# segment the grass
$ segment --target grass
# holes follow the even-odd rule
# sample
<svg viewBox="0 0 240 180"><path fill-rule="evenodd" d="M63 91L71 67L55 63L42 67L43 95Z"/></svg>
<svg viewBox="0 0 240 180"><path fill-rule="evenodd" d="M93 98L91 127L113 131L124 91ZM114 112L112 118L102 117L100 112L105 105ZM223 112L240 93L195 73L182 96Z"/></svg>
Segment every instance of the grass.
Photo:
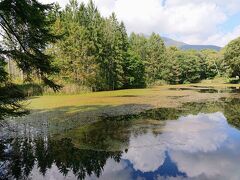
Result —
<svg viewBox="0 0 240 180"><path fill-rule="evenodd" d="M240 87L240 85L234 85L213 83L209 84L204 82L199 84L177 85L169 85L157 86L146 89L133 89L113 91L107 91L73 95L48 95L31 97L26 103L31 112L29 115L21 118L17 118L17 122L25 121L33 126L44 130L46 125L48 127L49 131L55 134L66 130L81 126L90 124L94 122L98 122L102 116L107 117L112 117L130 114L136 114L150 109L159 108L173 108L181 106L183 103L192 102L196 102L217 101L223 97L233 97L233 94L224 91L228 87ZM199 90L205 89L211 87L222 90L213 93L209 92L200 93ZM239 93L234 95L239 97Z"/></svg>
<svg viewBox="0 0 240 180"><path fill-rule="evenodd" d="M70 106L77 106L75 107L90 105L102 105L100 106L109 105L114 106L128 104L149 104L160 107L164 106L168 107L175 106L180 103L174 101L173 103L172 99L173 97L178 98L183 101L189 99L191 96L192 101L202 99L208 98L205 93L206 98L202 97L200 93L195 92L194 89L206 87L222 88L231 87L240 87L240 85L227 84L217 83L212 83L210 84L206 82L196 84L178 85L171 85L157 86L152 88L144 89L134 89L111 91L107 91L90 93L75 95L52 95L36 96L28 100L29 108L33 110L42 109L51 109ZM186 91L182 91L176 90L179 88L190 88L193 90ZM169 91L169 88L176 89ZM187 99L182 97L188 97Z"/></svg>

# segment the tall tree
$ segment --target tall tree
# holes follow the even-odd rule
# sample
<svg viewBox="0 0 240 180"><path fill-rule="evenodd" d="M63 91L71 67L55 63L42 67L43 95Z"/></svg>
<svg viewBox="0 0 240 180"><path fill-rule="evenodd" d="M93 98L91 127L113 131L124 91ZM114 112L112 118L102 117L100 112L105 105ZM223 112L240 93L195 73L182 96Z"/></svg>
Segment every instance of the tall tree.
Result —
<svg viewBox="0 0 240 180"><path fill-rule="evenodd" d="M103 45L103 33L104 21L93 2L91 1L86 5L82 3L79 6L76 0L71 0L69 4L65 8L62 12L58 13L61 16L57 16L57 20L53 28L53 32L63 34L63 38L52 45L52 46L49 50L50 53L53 54L56 60L56 65L60 68L60 72L62 80L67 82L79 84L81 86L86 86L90 88L94 91L104 89L104 76L100 76L103 78L98 78L101 74L102 64L104 58Z"/></svg>
<svg viewBox="0 0 240 180"><path fill-rule="evenodd" d="M147 49L146 66L146 75L147 83L150 84L154 83L157 79L158 80L162 78L162 73L164 64L166 59L165 52L166 51L164 43L160 36L158 34L152 33L147 42Z"/></svg>
<svg viewBox="0 0 240 180"><path fill-rule="evenodd" d="M145 75L145 67L143 62L137 53L129 49L128 51L128 55L124 62L123 68L124 72L124 88L143 88L146 86Z"/></svg>
<svg viewBox="0 0 240 180"><path fill-rule="evenodd" d="M92 0L87 5L83 4L79 6L75 0L72 0L61 13L57 13L61 16L55 16L57 20L53 30L56 34L60 32L64 34L63 39L54 44L49 50L55 57L56 63L60 68L62 77L73 83L77 83L83 86L87 86L93 90L113 90L122 88L124 84L124 62L128 56L128 38L124 24L119 22L114 13L108 18L102 18Z"/></svg>
<svg viewBox="0 0 240 180"><path fill-rule="evenodd" d="M165 64L164 70L164 74L163 79L172 84L192 83L201 80L201 66L199 54L195 51L190 50L188 51L182 51L177 49L173 47L167 49L167 60Z"/></svg>
<svg viewBox="0 0 240 180"><path fill-rule="evenodd" d="M201 66L204 66L200 68L202 72L201 75L201 79L213 78L214 77L217 75L221 76L220 75L222 74L221 69L221 54L218 52L214 50L206 49L207 50L203 50L200 52L201 62Z"/></svg>
<svg viewBox="0 0 240 180"><path fill-rule="evenodd" d="M123 85L123 74L124 76L123 67L123 63L126 58L126 55L128 47L126 38L125 29L117 20L115 14L112 14L109 18L105 20L104 33L104 60L105 68L104 68L106 80L107 88L108 90L112 90L121 88Z"/></svg>
<svg viewBox="0 0 240 180"><path fill-rule="evenodd" d="M229 67L230 71L230 76L233 77L240 76L240 38L238 38L232 41L225 47L224 60L227 66Z"/></svg>
<svg viewBox="0 0 240 180"><path fill-rule="evenodd" d="M198 82L201 78L200 71L201 73L200 62L200 58L196 52L197 51L188 50L190 51L179 51L176 55L176 57L178 61L180 67L181 73L180 79L180 83L193 83Z"/></svg>
<svg viewBox="0 0 240 180"><path fill-rule="evenodd" d="M162 77L163 79L171 84L179 84L181 80L180 81L181 72L180 65L177 58L176 59L176 54L178 51L179 50L175 47L168 47L166 51L166 61L164 65L164 69L162 73Z"/></svg>
<svg viewBox="0 0 240 180"><path fill-rule="evenodd" d="M50 26L52 22L48 20L47 15L52 6L53 5L46 5L42 4L35 0L4 0L0 2L0 25L4 32L3 37L8 40L9 44L2 48L1 53L10 58L16 61L18 66L25 72L23 73L29 74L34 71L38 72L44 82L55 90L56 90L60 87L47 77L57 70L51 65L52 58L44 53L48 43L53 42L58 38L50 33Z"/></svg>
<svg viewBox="0 0 240 180"><path fill-rule="evenodd" d="M49 77L52 73L56 72L55 66L52 66L52 58L48 55L45 54L45 50L48 44L55 41L57 37L50 33L50 26L52 22L47 18L48 13L52 6L53 5L45 5L40 3L36 0L2 0L0 3L0 20L1 36L7 43L1 46L0 47L1 62L0 64L2 69L4 64L3 61L6 61L6 58L14 60L24 73L28 75L34 72L40 75L44 83L48 85L55 90L58 90L60 87L52 81ZM0 90L6 92L7 89L9 92L3 96L1 92L0 103L0 108L4 109L5 113L0 115L2 117L15 112L17 113L20 107L17 103L20 99L23 99L23 95L15 86L10 88L8 87L10 86L7 79L6 73L2 70L1 74Z"/></svg>

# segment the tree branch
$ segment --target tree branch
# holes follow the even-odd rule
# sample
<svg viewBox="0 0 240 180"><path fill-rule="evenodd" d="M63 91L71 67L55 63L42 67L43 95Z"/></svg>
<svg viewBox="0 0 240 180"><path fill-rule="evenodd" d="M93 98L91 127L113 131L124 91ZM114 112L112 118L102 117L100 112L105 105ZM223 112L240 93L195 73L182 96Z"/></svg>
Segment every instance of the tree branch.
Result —
<svg viewBox="0 0 240 180"><path fill-rule="evenodd" d="M24 46L19 38L12 28L11 25L10 25L2 14L0 14L0 16L4 22L7 26L8 27L4 26L1 22L1 25L4 29L4 27L8 29L17 40L20 45L25 52L28 52ZM6 29L5 30L6 32Z"/></svg>

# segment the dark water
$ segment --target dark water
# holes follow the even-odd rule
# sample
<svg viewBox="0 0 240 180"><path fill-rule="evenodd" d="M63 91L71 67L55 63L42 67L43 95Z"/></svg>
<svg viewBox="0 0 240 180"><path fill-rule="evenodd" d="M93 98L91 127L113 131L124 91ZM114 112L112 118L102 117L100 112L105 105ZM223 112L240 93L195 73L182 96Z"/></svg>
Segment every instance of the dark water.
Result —
<svg viewBox="0 0 240 180"><path fill-rule="evenodd" d="M240 88L238 87L231 87L223 89L214 89L213 87L199 86L188 86L190 87L174 88L169 88L169 90L194 90L201 93L240 93Z"/></svg>
<svg viewBox="0 0 240 180"><path fill-rule="evenodd" d="M5 134L0 140L0 179L32 179L36 180L41 179L53 180L70 179L102 179L106 180L117 179L191 179L236 180L240 179L239 163L240 161L240 99L221 99L217 102L191 103L185 104L180 108L176 109L172 108L164 108L149 110L140 114L105 118L103 120L84 127L80 127L57 134L53 135L46 133L37 134L32 127L26 125L20 130L13 132L9 136Z"/></svg>

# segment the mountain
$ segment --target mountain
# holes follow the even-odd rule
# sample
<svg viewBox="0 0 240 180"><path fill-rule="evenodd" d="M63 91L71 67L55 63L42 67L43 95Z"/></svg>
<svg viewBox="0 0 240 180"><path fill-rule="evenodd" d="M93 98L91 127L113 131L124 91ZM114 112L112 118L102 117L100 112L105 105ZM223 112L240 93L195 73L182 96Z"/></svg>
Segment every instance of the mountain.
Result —
<svg viewBox="0 0 240 180"><path fill-rule="evenodd" d="M165 37L160 37L164 40L165 46L172 46L181 47L188 44L186 44L186 43L178 41Z"/></svg>
<svg viewBox="0 0 240 180"><path fill-rule="evenodd" d="M221 49L221 47L213 45L190 45L186 44L188 45L184 45L180 47L182 50L187 50L192 49L200 51L201 50L206 49L210 49L218 51L222 50Z"/></svg>
<svg viewBox="0 0 240 180"><path fill-rule="evenodd" d="M221 47L213 45L192 45L182 42L174 40L170 38L164 37L161 38L163 39L165 44L167 47L170 46L175 46L183 50L189 50L191 49L199 51L205 49L210 49L218 51L222 50L221 49Z"/></svg>

